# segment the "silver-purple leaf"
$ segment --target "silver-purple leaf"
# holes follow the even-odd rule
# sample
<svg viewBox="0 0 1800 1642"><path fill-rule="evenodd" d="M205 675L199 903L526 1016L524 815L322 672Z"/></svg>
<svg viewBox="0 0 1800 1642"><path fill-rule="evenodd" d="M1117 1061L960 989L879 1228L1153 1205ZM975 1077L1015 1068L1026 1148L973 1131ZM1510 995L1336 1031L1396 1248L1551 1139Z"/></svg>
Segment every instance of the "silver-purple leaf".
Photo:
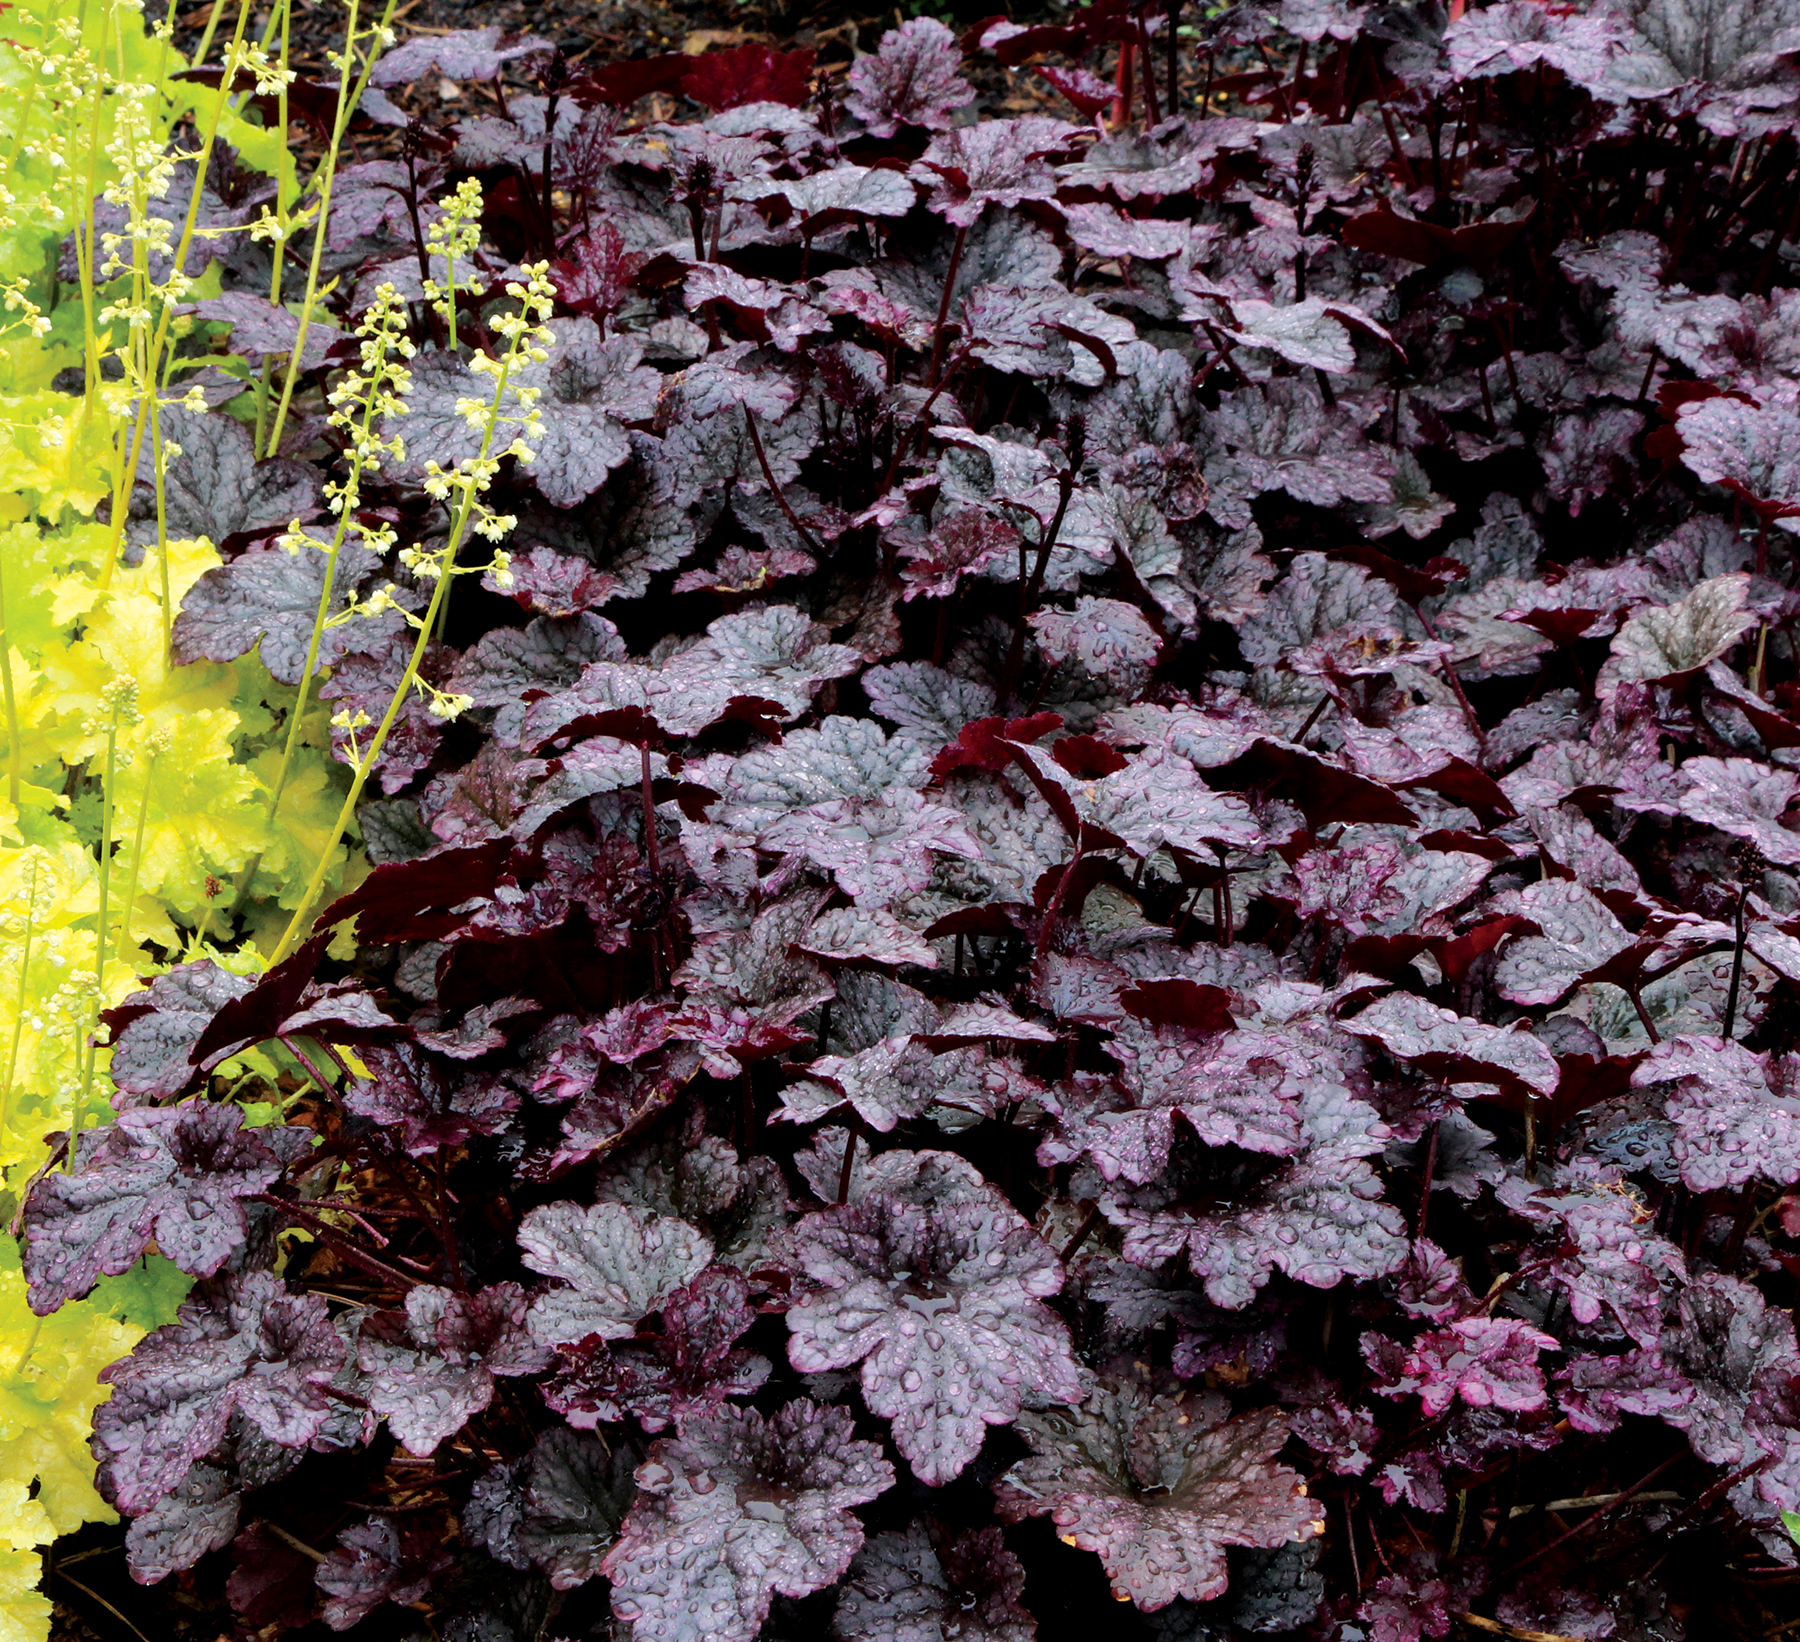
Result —
<svg viewBox="0 0 1800 1642"><path fill-rule="evenodd" d="M376 1516L346 1529L316 1568L315 1581L324 1598L320 1616L332 1631L348 1630L386 1603L408 1604L421 1599L451 1559L440 1543L418 1529L403 1532L390 1517Z"/></svg>
<svg viewBox="0 0 1800 1642"><path fill-rule="evenodd" d="M245 1131L238 1108L200 1102L172 1108L142 1108L121 1114L116 1123L85 1132L77 1141L75 1167L47 1175L31 1192L24 1207L24 1266L32 1309L43 1315L89 1290L101 1275L127 1272L154 1239L159 1251L194 1276L212 1276L246 1237L247 1225L241 1200L262 1193L282 1172L282 1158L256 1130Z"/></svg>
<svg viewBox="0 0 1800 1642"><path fill-rule="evenodd" d="M229 1543L237 1530L241 1496L231 1477L220 1467L203 1462L194 1466L180 1484L147 1511L132 1519L127 1529L125 1546L129 1571L139 1584L154 1584L174 1573L192 1567L202 1556Z"/></svg>
<svg viewBox="0 0 1800 1642"><path fill-rule="evenodd" d="M1074 1402L1081 1396L1084 1382L1064 1325L1041 1301L1061 1288L1063 1273L1054 1254L999 1194L990 1189L929 1208L880 1195L807 1217L795 1230L795 1262L809 1290L788 1313L791 1361L806 1373L861 1365L864 1399L873 1413L891 1420L895 1444L922 1481L940 1485L960 1473L980 1449L986 1426L1016 1420L1024 1399Z"/></svg>
<svg viewBox="0 0 1800 1642"><path fill-rule="evenodd" d="M833 1584L849 1567L864 1538L852 1509L877 1497L893 1485L895 1473L874 1444L854 1440L848 1410L817 1406L803 1397L787 1403L771 1418L749 1409L726 1409L690 1418L677 1438L656 1441L635 1474L640 1492L602 1569L611 1580L613 1609L640 1642L751 1642L767 1615L775 1594L802 1597Z"/></svg>
<svg viewBox="0 0 1800 1642"><path fill-rule="evenodd" d="M1032 1642L1037 1633L1036 1621L1020 1601L1026 1573L994 1527L933 1535L916 1520L903 1531L879 1534L865 1544L842 1584L833 1627L839 1642Z"/></svg>
<svg viewBox="0 0 1800 1642"><path fill-rule="evenodd" d="M620 1203L602 1202L586 1207L559 1201L531 1210L520 1223L518 1239L527 1268L560 1280L560 1285L541 1293L532 1304L527 1323L533 1338L546 1345L577 1343L591 1335L618 1340L634 1334L637 1322L712 1260L711 1241L687 1222Z"/></svg>
<svg viewBox="0 0 1800 1642"><path fill-rule="evenodd" d="M1664 1112L1676 1129L1670 1148L1683 1180L1695 1192L1737 1188L1759 1177L1787 1185L1800 1180L1800 1087L1796 1087L1794 1057L1755 1054L1738 1043L1683 1033L1656 1046L1632 1074L1633 1086L1664 1089Z"/></svg>
<svg viewBox="0 0 1800 1642"><path fill-rule="evenodd" d="M874 138L892 138L902 124L934 131L949 129L954 112L974 98L974 88L960 74L962 55L951 30L934 17L916 17L883 34L875 52L860 57L849 70L847 106Z"/></svg>
<svg viewBox="0 0 1800 1642"><path fill-rule="evenodd" d="M1783 823L1800 790L1800 777L1790 770L1774 768L1746 758L1701 756L1684 761L1678 774L1686 786L1679 800L1682 815L1751 842L1769 863L1781 866L1800 866L1800 833Z"/></svg>
<svg viewBox="0 0 1800 1642"><path fill-rule="evenodd" d="M150 1100L169 1099L182 1093L199 1073L188 1057L219 1008L253 989L251 980L230 973L208 958L178 965L153 979L146 990L129 996L116 1013L128 1017L116 1036L109 1071L114 1084L128 1094Z"/></svg>
<svg viewBox="0 0 1800 1642"><path fill-rule="evenodd" d="M1227 1401L1213 1393L1156 1396L1136 1381L1109 1380L1079 1409L1027 1414L1019 1426L1034 1453L1011 1468L995 1487L1003 1520L1050 1515L1063 1542L1100 1555L1116 1597L1153 1612L1182 1597L1199 1602L1217 1598L1229 1585L1226 1546L1271 1547L1312 1538L1325 1531L1323 1518L1299 1474L1275 1462L1289 1429L1270 1409L1229 1419Z"/></svg>
<svg viewBox="0 0 1800 1642"><path fill-rule="evenodd" d="M432 1285L419 1285L408 1293L403 1312L364 1314L358 1344L359 1366L369 1377L368 1401L410 1453L427 1456L492 1401L495 1377L539 1373L550 1362L550 1354L533 1340L525 1327L528 1300L519 1285L501 1282L467 1297Z"/></svg>
<svg viewBox="0 0 1800 1642"><path fill-rule="evenodd" d="M241 1414L269 1440L286 1447L303 1447L323 1430L333 1406L324 1391L346 1363L345 1344L330 1324L324 1299L314 1295L291 1295L280 1280L264 1272L231 1283L224 1279L183 1306L179 1321L151 1332L127 1357L101 1371L113 1394L95 1411L93 1447L100 1464L97 1481L104 1495L125 1514L140 1515L181 1484L195 1462L212 1451L225 1436L234 1413Z"/></svg>
<svg viewBox="0 0 1800 1642"><path fill-rule="evenodd" d="M1451 1081L1513 1082L1540 1096L1555 1090L1560 1076L1554 1057L1540 1041L1527 1033L1493 1026L1432 1004L1410 993L1391 993L1343 1023L1346 1031L1379 1043L1395 1058L1413 1063Z"/></svg>
<svg viewBox="0 0 1800 1642"><path fill-rule="evenodd" d="M512 376L517 386L538 392L543 432L534 442L536 457L526 470L547 502L559 507L574 507L603 486L609 473L628 462L633 452L624 424L651 415L661 381L659 373L641 365L642 344L632 337L602 337L593 319L558 320L546 361L518 366ZM390 463L395 477L418 478L428 457L446 468L480 453L483 437L457 406L470 398L486 404L493 389L453 354L424 352L412 361L413 387L406 397L406 412L383 423L386 437L404 440L408 456Z"/></svg>
<svg viewBox="0 0 1800 1642"><path fill-rule="evenodd" d="M1301 1096L1308 1083L1333 1079L1338 1070L1318 1044L1251 1029L1203 1034L1168 1026L1148 1027L1129 1017L1119 1023L1109 1050L1122 1067L1110 1080L1086 1073L1077 1078L1078 1093L1055 1096L1061 1109L1055 1134L1040 1147L1040 1158L1048 1164L1088 1155L1106 1178L1142 1184L1155 1180L1167 1164L1177 1116L1208 1146L1230 1145L1276 1156L1291 1156L1302 1149Z"/></svg>
<svg viewBox="0 0 1800 1642"><path fill-rule="evenodd" d="M1122 1229L1125 1258L1148 1267L1183 1254L1214 1304L1234 1309L1248 1305L1277 1269L1310 1286L1330 1288L1344 1280L1382 1277L1399 1267L1407 1252L1404 1217L1382 1198L1381 1182L1365 1159L1384 1148L1389 1132L1370 1107L1330 1081L1313 1079L1301 1091L1300 1114L1304 1147L1293 1158L1275 1159L1229 1150L1211 1153L1189 1142L1172 1147L1169 1166L1153 1184L1107 1191L1099 1200L1107 1218Z"/></svg>
<svg viewBox="0 0 1800 1642"><path fill-rule="evenodd" d="M286 685L298 684L304 670L326 574L327 552L314 541L303 536L294 552L282 546L254 547L229 563L207 570L188 591L172 627L173 655L178 662L231 661L255 648L272 678ZM373 648L401 630L400 615L393 613L330 622L321 633L316 663L333 666L354 650ZM379 565L361 547L349 546L341 550L326 618L344 618L351 596Z"/></svg>
<svg viewBox="0 0 1800 1642"><path fill-rule="evenodd" d="M1731 650L1756 621L1746 606L1749 578L1740 572L1707 579L1671 605L1641 607L1626 622L1612 640L1612 654L1599 673L1595 688L1603 698L1614 693L1620 685L1672 678L1703 668Z"/></svg>
<svg viewBox="0 0 1800 1642"><path fill-rule="evenodd" d="M1476 1316L1461 1319L1419 1337L1405 1353L1401 1374L1377 1388L1390 1397L1418 1393L1426 1417L1442 1415L1458 1397L1474 1408L1495 1407L1516 1412L1531 1412L1546 1406L1547 1393L1538 1353L1561 1348L1557 1339L1517 1319Z"/></svg>

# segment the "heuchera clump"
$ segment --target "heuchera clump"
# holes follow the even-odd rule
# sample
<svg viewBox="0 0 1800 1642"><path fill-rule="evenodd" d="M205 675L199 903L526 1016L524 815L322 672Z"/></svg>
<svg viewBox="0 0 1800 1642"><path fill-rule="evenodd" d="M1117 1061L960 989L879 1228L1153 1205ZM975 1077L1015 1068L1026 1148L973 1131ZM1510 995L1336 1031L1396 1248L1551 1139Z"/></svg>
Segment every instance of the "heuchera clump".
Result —
<svg viewBox="0 0 1800 1642"><path fill-rule="evenodd" d="M1800 1507L1800 1012L1800 556L1800 11L1772 0L1382 7L1296 0L1207 14L1104 0L1053 25L903 23L836 80L763 46L594 67L486 31L414 41L381 60L364 113L404 127L398 152L338 175L300 380L329 387L384 284L413 348L357 495L367 529L327 582L323 501L345 435L300 391L283 454L259 461L230 409L169 411L168 528L223 544L171 628L178 661L260 659L285 684L318 664L342 759L369 770L356 823L374 869L260 980L185 962L110 1014L117 1114L24 1199L25 1277L44 1314L155 1248L199 1279L180 1315L108 1370L93 1445L138 1578L225 1577L242 1622L488 1642L609 1633L643 1642L936 1642L1086 1635L1111 1588L1130 1633L1184 1642L1273 1634L1415 1642L1474 1614L1487 1634L1643 1639L1761 1634L1794 1551L1780 1513ZM428 568L451 528L441 471L490 458L491 567L456 583L406 688ZM257 361L298 347L299 323L245 253L187 344ZM502 331L535 264L555 287L547 345L517 355L518 451L482 432ZM273 1039L310 1071L275 1126L244 1127L213 1067ZM489 110L428 130L385 94L436 68L469 84L512 76ZM997 57L1069 116L976 117ZM248 184L220 173L197 207L224 220Z"/></svg>

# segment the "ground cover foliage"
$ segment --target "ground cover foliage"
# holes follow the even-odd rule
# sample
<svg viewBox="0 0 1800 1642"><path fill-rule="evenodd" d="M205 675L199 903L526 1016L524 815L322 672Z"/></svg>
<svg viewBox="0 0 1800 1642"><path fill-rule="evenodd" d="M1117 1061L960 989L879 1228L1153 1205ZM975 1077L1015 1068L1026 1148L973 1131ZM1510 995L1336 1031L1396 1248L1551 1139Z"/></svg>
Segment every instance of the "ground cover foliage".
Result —
<svg viewBox="0 0 1800 1642"><path fill-rule="evenodd" d="M43 615L21 723L54 731L14 785L21 862L66 824L39 772L106 755L104 814L71 849L101 888L86 938L121 974L92 998L114 1101L15 1161L24 1297L52 1320L156 1272L194 1279L183 1304L102 1373L91 1448L136 1581L225 1599L242 1628L510 1642L600 1634L651 1642L1060 1637L1104 1619L1156 1638L1762 1635L1790 1606L1800 1475L1800 1072L1800 653L1797 648L1800 14L1758 5L1238 8L1200 18L1103 2L1048 24L903 22L839 76L764 46L596 65L487 30L365 44L324 87L229 49L212 105L329 133L325 183L303 196L218 136L137 199L107 195L61 249L67 280L108 233L130 242L137 308L180 307L166 363L127 342L119 416L152 433L89 499L94 562L140 592L173 736L193 679L256 706L227 763L259 825L151 883L113 765L135 700L79 725L51 650L89 642L115 605L69 594ZM1067 116L978 117L968 73L996 62L1053 90ZM163 921L110 934L113 844ZM452 118L406 89L436 74L487 92Z"/></svg>

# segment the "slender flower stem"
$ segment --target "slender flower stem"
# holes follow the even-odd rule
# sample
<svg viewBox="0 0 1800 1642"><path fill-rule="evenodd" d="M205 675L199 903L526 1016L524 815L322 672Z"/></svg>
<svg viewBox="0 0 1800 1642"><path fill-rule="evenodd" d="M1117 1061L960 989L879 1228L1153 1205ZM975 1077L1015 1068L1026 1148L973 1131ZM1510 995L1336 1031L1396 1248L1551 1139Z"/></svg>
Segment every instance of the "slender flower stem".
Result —
<svg viewBox="0 0 1800 1642"><path fill-rule="evenodd" d="M35 927L36 899L40 857L35 849L31 858L19 976L14 999L14 1019L4 1081L0 1088L0 1135L4 1135L10 1128L18 1062L21 1046L32 959L32 950Z"/></svg>
<svg viewBox="0 0 1800 1642"><path fill-rule="evenodd" d="M127 513L126 503L133 485L155 399L160 360L172 330L176 304L165 303L155 331L147 344L138 383L139 403L134 423L123 435L112 495L112 534L99 584L109 589L118 559ZM182 270L196 229L206 176L227 99L226 82L222 82L195 165L195 176L181 235L169 258L172 271ZM248 18L248 0L239 0L237 21L226 59L227 66L237 63ZM83 279L88 328L93 331L92 292L94 276L91 239L92 209L85 212L90 228L89 263ZM98 357L91 364L90 393L97 389Z"/></svg>
<svg viewBox="0 0 1800 1642"><path fill-rule="evenodd" d="M289 923L268 962L271 969L291 952L305 929L339 843L349 827L364 786L375 765L398 716L409 697L456 572L456 558L468 529L476 495L472 485L463 489L436 574L432 597L417 627L417 636L401 679L366 751L356 761L353 777L331 831ZM499 360L493 397L474 468L488 461L506 400L509 379L521 349L516 345Z"/></svg>
<svg viewBox="0 0 1800 1642"><path fill-rule="evenodd" d="M375 31L376 45L366 56L352 91L349 71L354 55L360 0L349 0L347 38L340 66L337 101L332 134L315 179L319 204L307 279L297 331L275 417L263 453L271 456L279 446L291 405L312 316L315 310L338 158L345 133L379 55L381 38L386 34L396 0L387 0Z"/></svg>
<svg viewBox="0 0 1800 1642"><path fill-rule="evenodd" d="M107 729L102 791L102 820L99 847L98 912L96 932L95 991L82 1041L81 1077L72 1104L66 1162L67 1169L75 1168L79 1133L86 1110L95 1068L96 1048L93 1040L97 1031L100 1001L104 995L108 939L112 836L116 785L118 713L115 707Z"/></svg>
<svg viewBox="0 0 1800 1642"><path fill-rule="evenodd" d="M958 227L953 244L934 326L932 351L928 374L927 386L933 389L937 387L945 349L947 320L969 230L968 225Z"/></svg>
<svg viewBox="0 0 1800 1642"><path fill-rule="evenodd" d="M0 698L3 702L8 745L7 780L9 801L16 809L20 802L22 791L22 737L12 660L5 590L4 555L0 553Z"/></svg>

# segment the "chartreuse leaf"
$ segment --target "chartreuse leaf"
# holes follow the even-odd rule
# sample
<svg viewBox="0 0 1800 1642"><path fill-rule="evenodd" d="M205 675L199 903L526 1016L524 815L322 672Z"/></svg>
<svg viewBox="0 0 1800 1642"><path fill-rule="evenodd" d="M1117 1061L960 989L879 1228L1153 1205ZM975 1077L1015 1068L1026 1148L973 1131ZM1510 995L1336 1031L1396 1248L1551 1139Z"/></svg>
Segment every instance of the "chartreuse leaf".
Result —
<svg viewBox="0 0 1800 1642"><path fill-rule="evenodd" d="M106 725L95 713L101 691L117 677L136 681L138 710L151 727L174 727L190 715L210 710L230 710L235 676L228 667L204 664L176 667L168 658L161 602L161 554L153 549L140 566L116 573L111 592L95 594L87 577L68 579L86 596L87 608L70 612L82 618L81 637L45 667L48 703L57 715L56 752L70 764L91 758L104 747ZM202 542L171 542L167 551L171 597L177 601L204 570L218 561L214 549ZM225 731L236 731L235 718Z"/></svg>
<svg viewBox="0 0 1800 1642"><path fill-rule="evenodd" d="M37 1589L41 1576L41 1558L30 1550L13 1548L0 1555L0 1642L38 1642L47 1635L52 1611L51 1602Z"/></svg>
<svg viewBox="0 0 1800 1642"><path fill-rule="evenodd" d="M91 1301L74 1302L50 1317L38 1318L29 1309L15 1245L8 1239L0 1241L0 1500L15 1486L31 1487L53 1536L71 1532L85 1522L117 1520L93 1486L94 1462L87 1445L93 1410L108 1394L97 1378L99 1371L128 1352L142 1336L142 1330L116 1318Z"/></svg>
<svg viewBox="0 0 1800 1642"><path fill-rule="evenodd" d="M262 842L262 789L249 769L230 758L231 738L239 719L227 709L208 709L187 713L171 725L141 726L130 737L131 760L117 775L114 798L119 830L128 840L141 808L145 818L139 886L178 905L191 906L204 900L207 877L226 878L242 866Z"/></svg>

